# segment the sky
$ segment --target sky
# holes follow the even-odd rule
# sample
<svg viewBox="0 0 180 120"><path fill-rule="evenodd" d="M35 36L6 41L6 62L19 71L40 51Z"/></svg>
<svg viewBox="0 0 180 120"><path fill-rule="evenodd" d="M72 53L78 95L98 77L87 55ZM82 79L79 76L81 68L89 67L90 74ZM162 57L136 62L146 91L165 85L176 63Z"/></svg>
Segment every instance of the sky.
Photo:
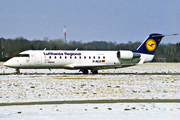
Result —
<svg viewBox="0 0 180 120"><path fill-rule="evenodd" d="M127 43L130 41L134 42L138 41L140 42L144 40L149 34L154 33L169 34L178 33L180 34L180 0L113 0L0 0L0 38L9 38L13 39L19 37L23 37L29 40L43 40L46 36L51 40L53 39L64 38L63 30L65 25L67 30L67 41L72 41L72 40L85 42L98 41L103 41L121 43ZM180 35L176 36L170 36L163 38L162 43L176 43L180 42Z"/></svg>

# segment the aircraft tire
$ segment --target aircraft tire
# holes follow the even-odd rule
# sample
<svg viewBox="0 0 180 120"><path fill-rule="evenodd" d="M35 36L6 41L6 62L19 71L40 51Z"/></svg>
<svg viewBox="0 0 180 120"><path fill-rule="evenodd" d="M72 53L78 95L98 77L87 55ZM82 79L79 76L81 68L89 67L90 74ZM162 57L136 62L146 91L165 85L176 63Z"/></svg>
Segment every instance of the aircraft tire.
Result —
<svg viewBox="0 0 180 120"><path fill-rule="evenodd" d="M20 69L18 68L16 68L16 74L20 74Z"/></svg>
<svg viewBox="0 0 180 120"><path fill-rule="evenodd" d="M83 74L88 74L88 70L86 69L84 69L82 70Z"/></svg>
<svg viewBox="0 0 180 120"><path fill-rule="evenodd" d="M94 70L93 72L92 70L92 74L98 74L98 70Z"/></svg>

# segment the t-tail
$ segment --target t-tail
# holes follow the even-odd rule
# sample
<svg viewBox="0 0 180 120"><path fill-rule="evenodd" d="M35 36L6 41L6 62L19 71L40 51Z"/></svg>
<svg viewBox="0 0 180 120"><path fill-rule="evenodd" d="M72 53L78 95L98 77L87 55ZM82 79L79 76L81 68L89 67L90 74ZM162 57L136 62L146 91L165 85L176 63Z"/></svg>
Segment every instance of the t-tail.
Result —
<svg viewBox="0 0 180 120"><path fill-rule="evenodd" d="M138 49L132 52L136 53L141 54L141 59L139 63L137 64L143 64L144 62L148 62L152 60L154 56L154 54L157 48L163 37L167 36L169 35L164 35L156 33L152 33L154 34L150 34L146 40L137 48ZM174 35L178 35L176 34L171 34Z"/></svg>

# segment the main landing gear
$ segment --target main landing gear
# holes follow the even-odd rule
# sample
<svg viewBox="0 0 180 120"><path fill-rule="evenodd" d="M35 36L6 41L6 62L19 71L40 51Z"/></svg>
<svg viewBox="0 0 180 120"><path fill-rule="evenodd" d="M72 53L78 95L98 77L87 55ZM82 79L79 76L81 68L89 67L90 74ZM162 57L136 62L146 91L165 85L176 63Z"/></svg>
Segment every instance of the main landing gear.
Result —
<svg viewBox="0 0 180 120"><path fill-rule="evenodd" d="M79 73L80 72L81 72L82 70L83 74L88 74L88 69L80 69Z"/></svg>
<svg viewBox="0 0 180 120"><path fill-rule="evenodd" d="M98 70L91 70L92 74L98 74Z"/></svg>
<svg viewBox="0 0 180 120"><path fill-rule="evenodd" d="M83 74L88 74L89 73L88 69L81 69L79 70L83 72ZM98 70L91 70L92 74L98 74Z"/></svg>

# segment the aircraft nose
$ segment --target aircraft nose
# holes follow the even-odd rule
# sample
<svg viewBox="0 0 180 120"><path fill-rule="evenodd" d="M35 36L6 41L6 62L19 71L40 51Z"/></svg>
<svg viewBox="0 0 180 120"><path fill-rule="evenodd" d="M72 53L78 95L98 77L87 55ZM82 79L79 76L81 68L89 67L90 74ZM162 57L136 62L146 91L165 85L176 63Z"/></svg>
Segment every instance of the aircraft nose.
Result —
<svg viewBox="0 0 180 120"><path fill-rule="evenodd" d="M17 68L19 66L19 61L17 59L13 58L10 59L3 64L4 66L12 68ZM16 62L17 60L18 62Z"/></svg>
<svg viewBox="0 0 180 120"><path fill-rule="evenodd" d="M12 65L12 64L9 60L7 61L3 64L3 65L7 67L11 67Z"/></svg>
<svg viewBox="0 0 180 120"><path fill-rule="evenodd" d="M8 61L7 61L2 65L7 66L8 66Z"/></svg>

